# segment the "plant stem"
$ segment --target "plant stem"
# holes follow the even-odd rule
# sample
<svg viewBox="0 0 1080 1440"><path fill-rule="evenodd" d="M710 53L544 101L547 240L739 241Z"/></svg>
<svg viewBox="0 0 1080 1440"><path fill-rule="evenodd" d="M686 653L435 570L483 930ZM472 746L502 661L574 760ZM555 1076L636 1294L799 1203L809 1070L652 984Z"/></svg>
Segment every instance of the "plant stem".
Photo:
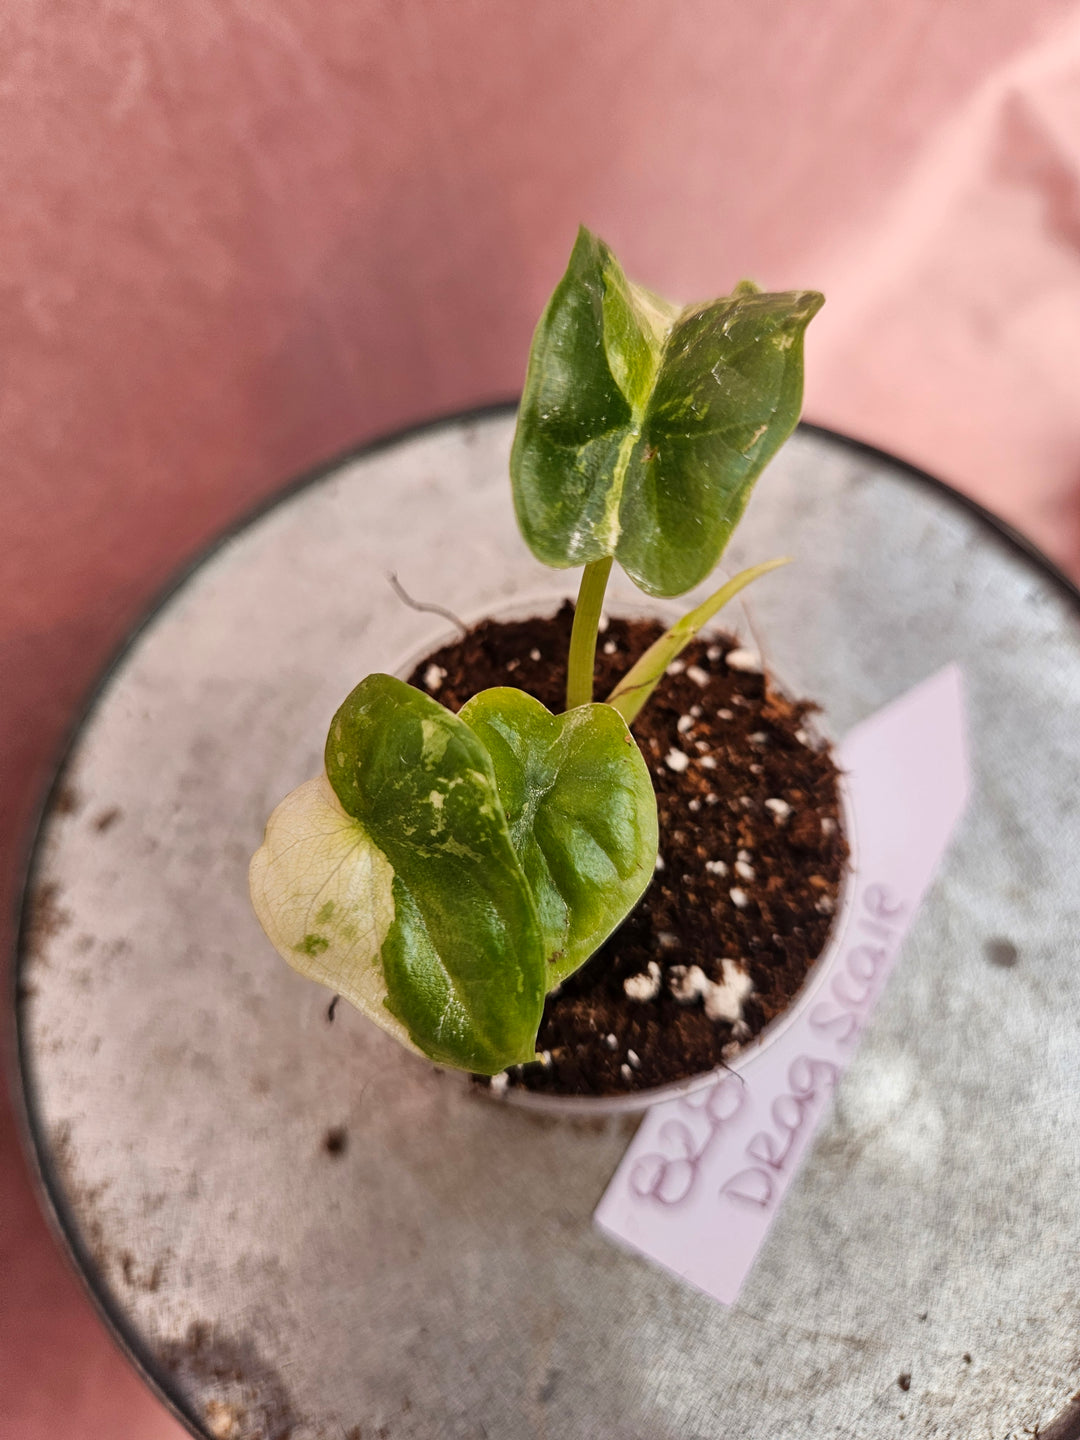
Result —
<svg viewBox="0 0 1080 1440"><path fill-rule="evenodd" d="M693 610L685 615L651 646L626 674L606 701L622 715L627 724L631 725L661 679L668 665L696 635L703 625L737 594L759 576L789 563L789 557L780 557L749 568L739 573Z"/></svg>
<svg viewBox="0 0 1080 1440"><path fill-rule="evenodd" d="M566 693L566 706L568 710L592 702L593 696L595 653L599 622L607 583L612 564L612 557L608 557L587 564L584 568L576 604L569 651Z"/></svg>

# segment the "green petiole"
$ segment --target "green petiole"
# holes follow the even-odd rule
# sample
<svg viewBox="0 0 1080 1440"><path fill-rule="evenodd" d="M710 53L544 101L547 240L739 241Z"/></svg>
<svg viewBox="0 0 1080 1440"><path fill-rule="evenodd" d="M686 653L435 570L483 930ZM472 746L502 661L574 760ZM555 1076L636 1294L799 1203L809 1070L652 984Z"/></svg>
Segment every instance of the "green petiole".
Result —
<svg viewBox="0 0 1080 1440"><path fill-rule="evenodd" d="M599 623L608 579L612 565L612 556L585 564L576 605L569 649L566 694L566 710L591 703L593 698L595 655Z"/></svg>

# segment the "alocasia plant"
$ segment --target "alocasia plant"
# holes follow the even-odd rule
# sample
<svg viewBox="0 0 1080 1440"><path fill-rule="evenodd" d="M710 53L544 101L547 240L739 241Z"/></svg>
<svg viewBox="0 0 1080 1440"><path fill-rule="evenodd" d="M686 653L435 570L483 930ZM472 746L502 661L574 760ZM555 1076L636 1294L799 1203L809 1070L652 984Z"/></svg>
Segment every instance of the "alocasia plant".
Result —
<svg viewBox="0 0 1080 1440"><path fill-rule="evenodd" d="M803 331L823 301L814 291L764 295L746 282L720 300L678 308L628 281L608 247L584 229L535 334L511 461L514 500L522 535L540 560L557 568L585 564L570 646L566 713L557 716L519 689L497 688L479 693L455 715L429 696L388 675L370 675L346 698L329 727L323 774L294 790L275 810L251 866L251 893L258 918L277 949L297 970L345 997L403 1043L436 1061L487 1075L533 1059L545 995L587 959L637 903L653 873L657 848L657 807L648 770L628 728L674 657L734 593L784 560L767 561L734 577L655 642L602 704L592 700L596 638L606 582L614 559L648 594L684 594L714 569L760 471L794 428L801 404Z"/></svg>

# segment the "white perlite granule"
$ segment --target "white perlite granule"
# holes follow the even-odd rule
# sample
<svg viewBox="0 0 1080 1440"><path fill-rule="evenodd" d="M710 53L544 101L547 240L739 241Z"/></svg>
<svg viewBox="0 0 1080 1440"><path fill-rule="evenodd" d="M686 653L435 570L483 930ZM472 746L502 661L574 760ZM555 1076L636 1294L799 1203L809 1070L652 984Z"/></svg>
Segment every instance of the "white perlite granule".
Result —
<svg viewBox="0 0 1080 1440"><path fill-rule="evenodd" d="M700 687L703 688L708 685L710 678L709 674L699 666L691 665L686 670L687 677Z"/></svg>
<svg viewBox="0 0 1080 1440"><path fill-rule="evenodd" d="M684 966L679 965L670 968L668 982L670 991L677 1000L688 1003L704 995L713 984L698 965Z"/></svg>
<svg viewBox="0 0 1080 1440"><path fill-rule="evenodd" d="M792 812L792 806L780 798L770 798L765 800L764 805L773 815L776 824L780 825L785 824Z"/></svg>
<svg viewBox="0 0 1080 1440"><path fill-rule="evenodd" d="M733 960L726 958L721 961L722 980L718 983L711 981L699 966L674 966L669 973L669 988L676 999L684 1003L691 1003L699 997L703 999L705 1012L709 1019L730 1024L737 1029L745 1029L742 1019L743 1003L753 991L753 983L749 974Z"/></svg>
<svg viewBox="0 0 1080 1440"><path fill-rule="evenodd" d="M728 866L724 861L718 860L711 860L706 862L705 867L707 872L720 877L725 877L728 873Z"/></svg>
<svg viewBox="0 0 1080 1440"><path fill-rule="evenodd" d="M685 735L693 728L694 720L689 714L679 716L676 728L679 735Z"/></svg>
<svg viewBox="0 0 1080 1440"><path fill-rule="evenodd" d="M665 758L665 762L669 769L677 773L681 773L685 771L690 763L689 756L684 752L673 747L670 749Z"/></svg>
<svg viewBox="0 0 1080 1440"><path fill-rule="evenodd" d="M624 981L624 992L629 999L640 1002L652 1001L659 992L661 981L660 965L655 961L649 961L647 971L627 977Z"/></svg>
<svg viewBox="0 0 1080 1440"><path fill-rule="evenodd" d="M490 1078L489 1084L489 1088L492 1094L501 1095L505 1093L509 1084L509 1077L506 1071L502 1071Z"/></svg>
<svg viewBox="0 0 1080 1440"><path fill-rule="evenodd" d="M739 909L745 909L749 903L749 897L744 890L738 887L732 887L729 892L732 903Z"/></svg>
<svg viewBox="0 0 1080 1440"><path fill-rule="evenodd" d="M761 659L757 652L742 647L728 652L725 658L728 668L744 673L753 674L760 674L762 670Z"/></svg>
<svg viewBox="0 0 1080 1440"><path fill-rule="evenodd" d="M726 958L722 960L722 979L720 984L712 984L705 996L704 1005L706 1014L712 1021L724 1021L737 1027L742 1020L743 1003L753 991L753 983L750 975L733 961Z"/></svg>
<svg viewBox="0 0 1080 1440"><path fill-rule="evenodd" d="M430 692L435 692L440 688L447 672L441 667L434 663L430 663L426 668L424 674L424 686Z"/></svg>

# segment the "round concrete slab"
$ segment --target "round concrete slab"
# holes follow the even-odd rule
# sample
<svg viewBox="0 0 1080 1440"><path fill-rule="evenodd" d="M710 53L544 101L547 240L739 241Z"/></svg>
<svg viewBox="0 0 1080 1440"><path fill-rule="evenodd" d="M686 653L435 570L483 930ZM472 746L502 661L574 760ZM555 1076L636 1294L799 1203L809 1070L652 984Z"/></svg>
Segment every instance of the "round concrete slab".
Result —
<svg viewBox="0 0 1080 1440"><path fill-rule="evenodd" d="M196 1434L223 1440L604 1436L627 1440L712 1440L721 1433L800 1437L1015 1435L1051 1421L1080 1381L1080 1140L1080 806L1080 624L1076 592L974 510L896 463L817 431L801 431L764 478L726 563L792 552L799 562L761 584L750 603L754 638L792 687L822 699L836 734L953 659L964 668L971 716L975 799L834 1107L737 1305L727 1311L604 1241L589 1220L633 1122L565 1123L490 1105L404 1052L343 1005L328 1024L326 996L278 962L248 909L245 868L273 803L317 768L328 719L344 693L369 669L391 669L447 630L444 619L405 607L386 579L469 618L520 597L569 594L574 577L541 571L516 536L505 474L513 418L503 411L439 425L338 463L231 536L170 595L112 670L80 729L46 810L28 889L19 963L19 1041L30 1131L57 1220L104 1311L139 1365Z"/></svg>

